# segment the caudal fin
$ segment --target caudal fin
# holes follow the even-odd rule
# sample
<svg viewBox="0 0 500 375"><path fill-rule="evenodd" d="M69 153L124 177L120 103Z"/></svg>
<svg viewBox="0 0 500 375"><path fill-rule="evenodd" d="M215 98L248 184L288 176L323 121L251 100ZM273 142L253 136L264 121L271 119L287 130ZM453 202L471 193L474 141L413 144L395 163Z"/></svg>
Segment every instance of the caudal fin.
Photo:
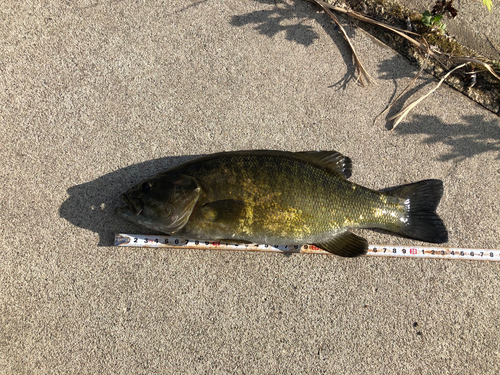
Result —
<svg viewBox="0 0 500 375"><path fill-rule="evenodd" d="M384 193L404 199L408 210L406 219L406 223L401 226L396 232L402 236L433 243L443 243L448 241L448 232L443 222L435 212L443 194L443 181L432 179L382 190Z"/></svg>

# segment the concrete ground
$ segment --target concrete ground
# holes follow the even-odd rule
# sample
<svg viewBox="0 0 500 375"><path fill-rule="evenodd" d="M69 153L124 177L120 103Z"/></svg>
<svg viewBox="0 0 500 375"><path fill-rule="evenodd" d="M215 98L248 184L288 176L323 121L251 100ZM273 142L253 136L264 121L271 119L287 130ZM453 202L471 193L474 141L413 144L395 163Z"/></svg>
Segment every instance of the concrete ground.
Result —
<svg viewBox="0 0 500 375"><path fill-rule="evenodd" d="M258 149L304 150L335 149L353 158L353 181L376 189L429 178L443 179L446 190L438 211L449 229L449 246L500 249L500 125L499 118L445 85L420 105L397 129L390 133L384 116L374 119L411 79L416 68L360 30L353 29L353 42L377 84L363 88L351 78L353 70L345 42L326 17L310 3L299 1L206 0L194 2L108 1L40 2L5 2L0 11L0 142L0 204L2 215L0 230L0 374L96 373L105 374L179 373L430 374L497 374L500 369L499 263L478 261L372 258L343 259L335 256L130 248L112 247L114 232L147 232L113 215L121 193L142 179L196 155L225 150ZM362 234L373 244L426 244L366 230ZM425 75L416 85L425 92L437 81Z"/></svg>

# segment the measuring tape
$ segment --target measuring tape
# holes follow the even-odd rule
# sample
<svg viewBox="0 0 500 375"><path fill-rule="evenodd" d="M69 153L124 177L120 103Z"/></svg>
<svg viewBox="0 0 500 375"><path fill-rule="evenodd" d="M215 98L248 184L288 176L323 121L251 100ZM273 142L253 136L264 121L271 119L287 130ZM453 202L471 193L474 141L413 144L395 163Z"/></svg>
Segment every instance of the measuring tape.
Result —
<svg viewBox="0 0 500 375"><path fill-rule="evenodd" d="M178 238L166 235L115 234L115 246L128 247L139 247L160 248L164 247L173 248L181 248L213 250L267 251L265 252L285 253L332 254L321 249L313 245L274 245L252 244L242 244L226 242L208 241L202 241ZM472 249L440 247L402 246L376 245L369 245L366 256L389 257L426 258L449 259L485 260L488 261L500 261L500 250Z"/></svg>

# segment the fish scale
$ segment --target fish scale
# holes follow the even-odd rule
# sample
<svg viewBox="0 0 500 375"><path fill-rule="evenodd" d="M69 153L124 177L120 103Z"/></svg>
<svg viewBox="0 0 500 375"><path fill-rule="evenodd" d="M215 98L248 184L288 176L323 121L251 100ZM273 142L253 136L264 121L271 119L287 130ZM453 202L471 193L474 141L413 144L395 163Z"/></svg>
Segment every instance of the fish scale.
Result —
<svg viewBox="0 0 500 375"><path fill-rule="evenodd" d="M388 214L398 208L403 211L402 202L394 198L391 206L380 198L385 198L382 194L337 177L338 173L330 168L319 168L315 165L296 158L266 154L257 157L253 154L242 154L233 156L214 158L207 162L196 163L184 169L184 173L197 176L205 196L200 198L199 206L210 202L224 200L230 195L232 199L243 201L245 209L238 222L208 221L197 210L193 211L191 218L180 234L190 237L203 237L203 233L209 233L213 236L263 243L286 244L291 240L305 242L321 241L329 238L346 228L387 226L394 223L394 217ZM232 181L230 193L220 188L216 181ZM374 212L384 211L384 216L375 218ZM262 173L262 171L273 171L273 173Z"/></svg>

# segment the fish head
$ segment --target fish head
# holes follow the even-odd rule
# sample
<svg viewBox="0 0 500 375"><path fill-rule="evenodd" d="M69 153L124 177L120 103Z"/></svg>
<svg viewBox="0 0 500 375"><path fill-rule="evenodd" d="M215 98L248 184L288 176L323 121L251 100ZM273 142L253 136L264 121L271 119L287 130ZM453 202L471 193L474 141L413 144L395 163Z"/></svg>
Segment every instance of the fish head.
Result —
<svg viewBox="0 0 500 375"><path fill-rule="evenodd" d="M124 193L121 197L126 202L127 206L119 207L115 210L116 214L130 221L145 227L166 233L172 234L183 228L188 220L201 194L201 190L195 178L188 176L176 173L172 174L161 174L141 182Z"/></svg>

